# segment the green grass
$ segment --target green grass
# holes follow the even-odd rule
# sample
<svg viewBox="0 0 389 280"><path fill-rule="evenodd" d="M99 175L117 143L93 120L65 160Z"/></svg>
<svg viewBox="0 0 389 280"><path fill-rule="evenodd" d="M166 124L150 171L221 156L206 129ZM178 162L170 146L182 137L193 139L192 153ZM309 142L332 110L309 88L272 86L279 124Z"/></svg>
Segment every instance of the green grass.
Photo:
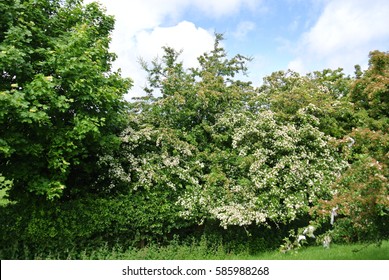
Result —
<svg viewBox="0 0 389 280"><path fill-rule="evenodd" d="M106 247L102 247L98 249L86 250L80 253L76 254L70 250L66 259L75 259L88 260L92 259L99 260L389 260L389 240L383 242L380 247L375 244L332 245L330 249L317 246L303 248L295 253L282 253L278 251L268 252L252 255L245 252L237 253L228 253L221 244L211 249L202 240L200 243L188 245L176 244L174 242L170 245L162 247L152 245L141 249L130 249L124 250L120 247L113 250ZM36 259L58 259L59 257L55 255L37 256Z"/></svg>
<svg viewBox="0 0 389 280"><path fill-rule="evenodd" d="M254 256L247 259L255 259L278 260L389 260L389 241L384 241L379 247L375 244L369 244L371 245L363 244L341 245L333 245L328 249L319 246L303 248L296 253L288 253L286 254L278 252L269 252Z"/></svg>
<svg viewBox="0 0 389 280"><path fill-rule="evenodd" d="M365 244L343 245L334 245L329 249L317 246L304 248L295 253L287 253L287 254L276 251L263 253L256 255L251 255L244 252L237 254L226 253L221 245L217 250L210 252L203 249L201 245L197 247L193 246L170 248L169 247L157 249L158 248L147 248L140 250L131 252L129 255L124 254L123 259L130 259L156 259L160 258L169 259L224 259L247 260L389 260L389 241L386 241L379 247L373 244L366 246Z"/></svg>
<svg viewBox="0 0 389 280"><path fill-rule="evenodd" d="M203 236L200 240L196 240L184 242L174 239L170 241L169 245L161 246L156 244L152 244L140 249L131 247L121 247L117 246L113 248L110 246L91 247L82 250L71 248L65 251L60 250L56 252L47 253L32 254L28 247L22 246L15 247L14 253L6 256L11 259L28 259L55 260L59 259L78 260L389 260L389 240L383 241L379 246L373 243L371 244L331 244L331 248L327 249L320 246L309 246L301 248L295 252L282 253L278 250L266 252L250 254L250 248L244 247L239 251L231 251L221 242L212 242ZM0 249L0 258L4 257L1 251Z"/></svg>

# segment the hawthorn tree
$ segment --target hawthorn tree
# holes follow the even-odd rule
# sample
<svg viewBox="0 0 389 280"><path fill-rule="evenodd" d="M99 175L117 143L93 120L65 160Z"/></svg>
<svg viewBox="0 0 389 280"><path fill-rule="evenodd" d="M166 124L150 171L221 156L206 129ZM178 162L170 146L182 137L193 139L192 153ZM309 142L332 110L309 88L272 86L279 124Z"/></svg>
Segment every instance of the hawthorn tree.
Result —
<svg viewBox="0 0 389 280"><path fill-rule="evenodd" d="M290 70L286 71L278 71L273 73L269 76L264 78L264 83L260 89L260 93L270 108L278 117L287 121L294 117L299 110L304 108L311 104L315 105L319 109L314 112L316 117L320 119L319 129L327 134L337 138L341 138L346 134L350 132L352 128L356 126L357 122L353 107L349 100L349 93L352 82L351 78L345 76L341 68L334 70L326 69L322 71L316 71L303 76L296 72Z"/></svg>
<svg viewBox="0 0 389 280"><path fill-rule="evenodd" d="M254 114L247 112L237 113L228 111L219 118L217 123L212 127L212 145L206 156L209 169L203 175L203 183L199 186L189 187L181 198L180 203L184 209L182 215L186 217L207 218L218 220L223 227L234 225L241 226L279 224L288 224L293 221L306 218L310 208L317 203L318 199L331 196L330 185L333 179L340 175L346 164L340 158L329 144L330 138L317 128L318 120L310 112L315 107L309 107L298 111L294 120L289 122L279 122L276 118L274 112L267 110Z"/></svg>
<svg viewBox="0 0 389 280"><path fill-rule="evenodd" d="M247 57L239 56L228 59L224 50L220 45L222 36L216 35L214 50L199 57L199 67L185 70L179 59L179 52L169 47L164 47L165 53L161 60L154 60L151 66L142 63L149 76L149 83L145 90L149 95L130 104L129 125L121 134L122 143L120 152L113 156L107 155L100 158L99 164L110 171L99 175L99 180L110 186L112 191L123 194L134 212L129 218L131 226L140 233L137 237L140 241L160 237L174 230L181 230L186 227L196 225L196 222L181 215L183 208L178 202L184 191L192 187L199 188L204 181L203 175L211 166L207 165L210 148L214 146L210 129L228 106L238 111L248 106L248 96L257 94L249 84L232 80L237 73L245 70Z"/></svg>
<svg viewBox="0 0 389 280"><path fill-rule="evenodd" d="M148 96L133 104L130 116L130 125L122 134L122 150L117 157L101 158L101 163L110 167L110 172L102 175L102 180L112 181L112 187L121 186L128 189L135 201L147 199L149 207L154 209L149 216L154 218L154 213L160 213L166 219L155 219L142 229L150 232L150 228L180 228L184 220L197 226L205 221L218 222L222 227L279 224L286 224L307 216L310 208L321 198L330 197L329 183L342 171L345 164L328 143L331 138L319 130L319 120L315 115L320 110L313 105L305 104L286 120L270 110L265 96L249 84L236 79L237 74L246 70L248 59L240 55L229 58L220 44L222 37L217 35L213 50L199 57L198 68L184 69L179 59L179 53L170 48L165 48L165 54L160 61L155 60L150 67L144 63L145 68L149 74ZM137 226L138 222L134 221L133 225Z"/></svg>
<svg viewBox="0 0 389 280"><path fill-rule="evenodd" d="M116 56L109 52L110 33L115 25L113 17L105 15L104 11L98 4L94 3L84 6L80 0L37 0L35 1L1 1L0 6L1 21L0 26L0 176L2 186L12 182L9 192L10 199L17 200L34 196L50 199L75 196L81 193L97 192L101 189L93 183L98 173L96 162L99 154L117 148L119 143L118 136L125 123L124 110L126 106L123 97L131 85L131 81L121 77L119 72L113 72L110 67Z"/></svg>

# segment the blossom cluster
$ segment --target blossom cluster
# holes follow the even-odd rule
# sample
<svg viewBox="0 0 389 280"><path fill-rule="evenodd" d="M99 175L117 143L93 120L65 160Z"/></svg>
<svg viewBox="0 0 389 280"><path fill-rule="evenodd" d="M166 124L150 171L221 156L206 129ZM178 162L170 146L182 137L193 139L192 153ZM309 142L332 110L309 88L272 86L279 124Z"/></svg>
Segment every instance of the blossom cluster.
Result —
<svg viewBox="0 0 389 280"><path fill-rule="evenodd" d="M218 168L203 177L203 184L195 191L196 195L182 197L180 202L185 209L185 214L202 212L204 216L219 220L222 226L235 225L263 224L270 221L281 222L291 221L307 213L310 207L320 198L330 193L330 185L334 178L338 177L345 165L338 157L332 147L328 145L330 138L322 133L316 126L316 119L312 116L305 116L307 110L302 110L298 113L307 121L302 123L278 123L273 112L269 111L264 111L256 115L248 114L241 114L237 115L226 113L213 128L213 133L231 133L230 138L231 144L229 148L227 140L222 148L229 152L210 153L209 158L215 158L214 163Z"/></svg>

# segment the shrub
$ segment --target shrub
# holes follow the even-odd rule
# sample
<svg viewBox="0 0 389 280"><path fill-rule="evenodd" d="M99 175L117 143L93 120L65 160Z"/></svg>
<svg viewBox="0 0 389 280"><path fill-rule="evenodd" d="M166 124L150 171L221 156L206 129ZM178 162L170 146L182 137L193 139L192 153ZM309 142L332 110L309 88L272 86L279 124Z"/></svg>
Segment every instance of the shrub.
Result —
<svg viewBox="0 0 389 280"><path fill-rule="evenodd" d="M386 167L385 165L368 156L361 156L360 160L356 161L336 182L333 186L333 198L329 200L321 200L317 206L313 207L312 212L323 222L329 222L332 209L337 209L337 216L332 233L334 240L349 242L382 240L389 236L389 206L388 183Z"/></svg>

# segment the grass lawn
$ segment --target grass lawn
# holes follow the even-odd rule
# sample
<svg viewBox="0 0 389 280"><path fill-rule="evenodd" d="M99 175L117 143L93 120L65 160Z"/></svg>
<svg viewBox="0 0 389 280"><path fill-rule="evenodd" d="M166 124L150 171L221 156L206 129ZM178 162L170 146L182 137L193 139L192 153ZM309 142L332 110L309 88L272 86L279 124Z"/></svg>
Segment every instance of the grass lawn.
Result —
<svg viewBox="0 0 389 280"><path fill-rule="evenodd" d="M319 246L303 248L299 252L295 253L288 253L286 254L278 252L272 252L261 254L248 259L284 260L389 260L389 241L384 241L380 247L375 244L366 245L364 244L342 245L333 245L328 249Z"/></svg>
<svg viewBox="0 0 389 280"><path fill-rule="evenodd" d="M320 246L314 246L303 248L295 253L282 253L278 251L268 252L255 255L251 255L243 252L238 254L228 253L221 247L216 250L209 251L208 249L200 244L194 245L171 245L164 247L151 246L136 250L134 249L115 251L105 249L95 250L88 252L86 251L77 257L77 259L108 259L112 260L116 259L125 260L389 260L389 240L382 242L380 248L375 244L332 245L328 250ZM72 259L75 257L70 255L69 258Z"/></svg>

